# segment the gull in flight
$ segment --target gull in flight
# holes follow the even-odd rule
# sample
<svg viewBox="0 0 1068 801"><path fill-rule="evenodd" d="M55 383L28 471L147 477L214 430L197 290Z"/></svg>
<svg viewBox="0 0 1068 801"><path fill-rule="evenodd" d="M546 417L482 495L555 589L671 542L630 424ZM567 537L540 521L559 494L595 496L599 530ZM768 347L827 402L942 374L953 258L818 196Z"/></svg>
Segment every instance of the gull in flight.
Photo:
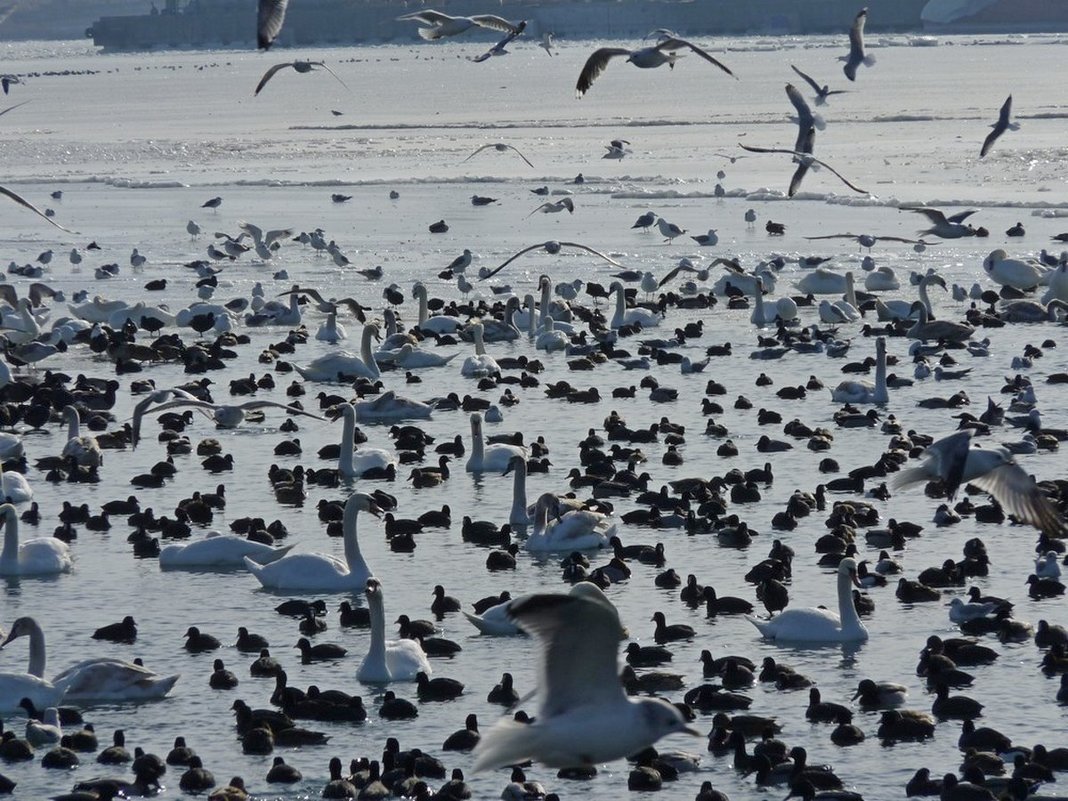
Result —
<svg viewBox="0 0 1068 801"><path fill-rule="evenodd" d="M690 263L688 259L683 259L680 264L665 275L657 284L657 289L661 288L666 284L674 280L681 272L688 272L694 274L697 279L701 281L707 281L710 274L710 268L696 268Z"/></svg>
<svg viewBox="0 0 1068 801"><path fill-rule="evenodd" d="M952 502L961 484L971 483L993 496L1008 513L1052 536L1062 536L1068 530L1057 509L1036 483L1019 465L1008 450L1000 447L982 448L972 444L973 429L965 429L935 442L926 449L924 463L920 466L901 470L894 479L895 487L902 487L935 479L942 479L948 499Z"/></svg>
<svg viewBox="0 0 1068 801"><path fill-rule="evenodd" d="M317 62L298 60L297 61L280 63L273 66L266 71L254 91L254 96L257 96L275 74L284 68L291 67L299 74L305 74L310 72L317 67L324 69L329 73L350 92L349 88L339 76L335 73L323 62Z"/></svg>
<svg viewBox="0 0 1068 801"><path fill-rule="evenodd" d="M546 202L532 211L527 217L531 216L539 211L543 213L557 213L565 210L570 213L574 213L574 204L570 197L564 197L557 201L553 202Z"/></svg>
<svg viewBox="0 0 1068 801"><path fill-rule="evenodd" d="M16 203L30 210L55 227L68 233L77 234L78 232L72 231L59 224L33 204L6 187L0 186L0 194L5 195Z"/></svg>
<svg viewBox="0 0 1068 801"><path fill-rule="evenodd" d="M863 34L867 16L867 8L863 8L856 16L849 32L850 50L849 55L838 59L846 62L843 68L846 77L851 81L855 81L858 67L862 65L871 66L875 63L874 57L865 54Z"/></svg>
<svg viewBox="0 0 1068 801"><path fill-rule="evenodd" d="M616 139L611 141L610 144L605 146L607 152L602 157L602 159L621 160L627 155L634 152L625 146L631 143L627 140Z"/></svg>
<svg viewBox="0 0 1068 801"><path fill-rule="evenodd" d="M499 152L505 152L508 150L512 150L524 160L532 169L534 166L520 151L510 144L504 143L490 143L482 146L478 148L465 159L461 163L468 161L476 155L487 149L492 148Z"/></svg>
<svg viewBox="0 0 1068 801"><path fill-rule="evenodd" d="M550 240L545 242L532 245L521 250L512 256L499 266L481 276L479 280L484 280L493 276L513 261L523 255L534 250L543 249L552 256L558 254L563 247L575 248L583 250L604 260L616 267L622 267L622 265L605 254L580 243Z"/></svg>
<svg viewBox="0 0 1068 801"><path fill-rule="evenodd" d="M540 647L537 696L540 705L533 723L519 723L507 715L482 737L474 750L474 771L489 770L533 759L551 767L573 767L599 764L634 754L670 733L700 734L687 725L677 707L661 698L629 699L619 678L618 659L619 643L628 636L615 607L593 583L583 582L575 585L568 594L533 594L508 602L507 617L538 640Z"/></svg>
<svg viewBox="0 0 1068 801"><path fill-rule="evenodd" d="M298 414L321 420L326 419L296 407L268 400L255 400L236 405L223 405L202 401L181 389L168 389L152 392L135 406L132 421L131 445L135 448L140 438L141 422L150 405L158 403L152 411L157 412L168 409L189 406L197 409L214 421L219 428L235 428L246 420L250 411L266 408L281 408L292 414ZM171 395L176 396L176 400L161 402Z"/></svg>
<svg viewBox="0 0 1068 801"><path fill-rule="evenodd" d="M811 77L792 64L791 67L796 74L806 81L816 94L816 105L825 105L827 97L832 95L846 93L846 90L830 90L828 85L821 86Z"/></svg>
<svg viewBox="0 0 1068 801"><path fill-rule="evenodd" d="M607 67L611 59L618 56L627 56L626 61L642 69L661 67L664 63L673 67L678 57L676 50L688 49L733 77L733 72L727 67L704 50L686 40L672 36L665 36L656 45L635 50L609 47L596 50L587 60L581 72L576 85L576 97L581 98L591 87L593 83Z"/></svg>
<svg viewBox="0 0 1068 801"><path fill-rule="evenodd" d="M553 56L553 52L552 48L555 47L555 40L553 32L543 32L542 40L540 46L545 49L549 56Z"/></svg>
<svg viewBox="0 0 1068 801"><path fill-rule="evenodd" d="M516 33L521 30L518 25L495 15L451 16L435 10L427 10L404 15L396 18L401 21L416 21L420 26L418 32L421 38L428 41L461 34L474 27L486 28L504 33Z"/></svg>
<svg viewBox="0 0 1068 801"><path fill-rule="evenodd" d="M284 21L288 0L259 0L257 14L257 38L258 48L265 50L269 49L281 31Z"/></svg>
<svg viewBox="0 0 1068 801"><path fill-rule="evenodd" d="M329 314L336 314L342 305L346 306L357 320L361 323L366 323L366 312L371 310L367 307L364 307L351 297L324 299L320 293L314 288L304 288L294 285L292 289L278 294L278 298L296 294L308 296L315 300L318 305L318 311Z"/></svg>
<svg viewBox="0 0 1068 801"><path fill-rule="evenodd" d="M927 217L933 226L920 232L921 235L928 234L942 238L953 239L974 236L975 230L970 223L965 225L964 220L976 212L976 210L970 210L947 216L944 212L933 208L901 206L899 210L917 212Z"/></svg>
<svg viewBox="0 0 1068 801"><path fill-rule="evenodd" d="M879 236L867 234L856 235L851 233L815 236L804 237L809 241L832 239L854 239L861 248L866 248L870 251L878 241L890 241L911 244L938 244L936 243L929 243L922 240L917 240L894 236Z"/></svg>
<svg viewBox="0 0 1068 801"><path fill-rule="evenodd" d="M980 159L986 156L997 139L1007 130L1017 131L1020 127L1019 123L1010 122L1010 117L1012 105L1012 97L1010 94L1000 109L998 121L991 126L992 130L985 139L980 152Z"/></svg>
<svg viewBox="0 0 1068 801"><path fill-rule="evenodd" d="M837 171L825 162L818 159L812 155L811 150L815 132L815 128L810 128L804 150L797 151L786 149L764 148L740 144L739 146L748 151L759 153L778 153L791 155L799 162L791 181L788 194L791 198L800 186L801 181L813 163L825 168L837 177L847 186L854 191L861 194L871 194L851 183Z"/></svg>
<svg viewBox="0 0 1068 801"><path fill-rule="evenodd" d="M507 33L504 37L484 53L471 59L474 63L480 63L494 56L506 55L509 51L505 47L522 34L527 25L527 20L522 20L515 26L515 30Z"/></svg>
<svg viewBox="0 0 1068 801"><path fill-rule="evenodd" d="M794 148L797 151L802 151L805 140L809 130L814 127L820 130L825 129L825 122L819 115L815 115L799 91L791 84L786 84L785 88L788 98L796 111L796 120L799 129Z"/></svg>

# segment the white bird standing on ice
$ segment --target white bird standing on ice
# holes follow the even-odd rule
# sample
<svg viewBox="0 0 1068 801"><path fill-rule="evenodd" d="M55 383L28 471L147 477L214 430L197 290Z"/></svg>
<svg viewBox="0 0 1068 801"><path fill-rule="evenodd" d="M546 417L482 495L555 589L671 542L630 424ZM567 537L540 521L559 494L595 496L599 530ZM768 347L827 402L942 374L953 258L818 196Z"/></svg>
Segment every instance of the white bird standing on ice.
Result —
<svg viewBox="0 0 1068 801"><path fill-rule="evenodd" d="M518 723L510 717L503 719L481 738L474 751L476 771L492 769L533 759L553 768L600 764L635 753L667 735L681 732L700 736L697 731L687 726L678 708L660 698L628 699L619 678L618 657L619 642L628 636L615 607L594 584L586 582L575 585L569 594L533 594L509 602L508 615L541 643L538 695L541 702L533 724Z"/></svg>
<svg viewBox="0 0 1068 801"><path fill-rule="evenodd" d="M661 233L665 238L664 242L670 242L687 231L672 223L671 223L660 217L656 223Z"/></svg>

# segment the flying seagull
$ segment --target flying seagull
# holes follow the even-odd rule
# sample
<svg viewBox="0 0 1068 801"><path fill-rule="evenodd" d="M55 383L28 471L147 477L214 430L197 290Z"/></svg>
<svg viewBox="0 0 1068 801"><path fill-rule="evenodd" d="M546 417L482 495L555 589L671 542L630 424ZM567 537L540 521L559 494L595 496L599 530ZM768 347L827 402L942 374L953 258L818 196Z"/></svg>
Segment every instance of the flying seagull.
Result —
<svg viewBox="0 0 1068 801"><path fill-rule="evenodd" d="M26 100L21 102L14 105L8 107L0 111L0 117L7 113L17 108L30 102L30 100Z"/></svg>
<svg viewBox="0 0 1068 801"><path fill-rule="evenodd" d="M830 90L828 85L821 86L811 77L792 64L791 67L796 74L806 81L816 94L816 105L825 105L827 97L832 95L846 93L846 90Z"/></svg>
<svg viewBox="0 0 1068 801"><path fill-rule="evenodd" d="M553 213L557 213L566 210L569 214L574 212L574 204L570 197L566 197L554 202L546 202L536 208L527 216L531 216L539 211L546 214Z"/></svg>
<svg viewBox="0 0 1068 801"><path fill-rule="evenodd" d="M1010 117L1012 105L1012 97L1010 94L1000 109L998 121L991 126L992 130L985 139L980 152L980 158L985 157L988 153L995 142L1006 130L1010 130L1014 131L1019 130L1020 126L1018 123L1010 122Z"/></svg>
<svg viewBox="0 0 1068 801"><path fill-rule="evenodd" d="M550 240L545 242L532 245L519 251L497 267L478 279L484 280L493 276L513 261L525 254L534 250L543 249L552 256L558 254L563 247L575 248L583 250L604 260L616 267L622 267L622 265L605 254L579 243Z"/></svg>
<svg viewBox="0 0 1068 801"><path fill-rule="evenodd" d="M803 237L807 240L850 239L855 240L861 248L865 248L870 251L877 242L882 241L890 241L911 244L922 244L926 245L938 243L930 243L919 240L893 236L884 236L865 234L857 235L850 233L842 233L842 234L811 236Z"/></svg>
<svg viewBox="0 0 1068 801"><path fill-rule="evenodd" d="M947 216L943 211L934 208L901 206L900 211L911 211L922 214L933 224L930 228L920 231L921 235L928 234L942 238L952 239L975 236L975 229L969 224L965 224L964 220L976 212L976 210L970 210Z"/></svg>
<svg viewBox="0 0 1068 801"><path fill-rule="evenodd" d="M506 143L490 143L482 146L478 148L465 159L461 163L468 161L476 155L485 150L493 148L499 152L505 152L511 150L521 157L532 169L534 166L520 151L513 146Z"/></svg>
<svg viewBox="0 0 1068 801"><path fill-rule="evenodd" d="M801 151L809 130L814 127L822 131L826 125L821 117L814 114L801 94L792 84L786 84L785 89L787 95L797 114L796 120L799 128L794 150Z"/></svg>
<svg viewBox="0 0 1068 801"><path fill-rule="evenodd" d="M489 59L494 56L504 55L508 53L506 46L523 33L527 25L527 20L522 20L516 26L514 31L509 32L499 41L484 53L471 59L474 63L480 63Z"/></svg>
<svg viewBox="0 0 1068 801"><path fill-rule="evenodd" d="M802 179L812 164L816 164L825 168L836 176L847 186L854 191L861 194L871 194L849 182L846 178L825 162L813 156L811 152L784 149L764 148L740 144L738 145L747 151L759 153L778 153L791 155L798 160L798 166L792 178L788 193L791 197L796 193ZM808 133L809 139L814 138L815 128L810 128Z"/></svg>
<svg viewBox="0 0 1068 801"><path fill-rule="evenodd" d="M627 56L626 61L642 69L661 67L665 63L673 67L678 57L676 50L688 49L730 75L734 75L731 70L704 50L684 39L668 36L655 45L635 50L609 47L596 50L587 60L581 72L576 85L576 97L581 98L591 87L593 83L607 67L611 59L618 56Z"/></svg>
<svg viewBox="0 0 1068 801"><path fill-rule="evenodd" d="M258 48L266 50L270 48L281 31L284 21L288 0L259 0L257 15L257 38Z"/></svg>
<svg viewBox="0 0 1068 801"><path fill-rule="evenodd" d="M399 16L398 21L415 21L419 23L418 34L425 40L435 40L464 33L473 27L480 27L507 33L516 33L521 30L518 25L495 15L451 16L435 10L427 10Z"/></svg>
<svg viewBox="0 0 1068 801"><path fill-rule="evenodd" d="M292 67L298 74L305 74L311 72L317 67L324 69L329 73L343 86L348 90L349 88L340 77L322 62L317 62L298 60L297 61L280 63L273 66L266 71L254 91L254 96L258 95L260 92L277 72L288 67Z"/></svg>
<svg viewBox="0 0 1068 801"><path fill-rule="evenodd" d="M628 698L618 674L619 642L628 636L616 609L595 584L584 582L575 585L568 594L533 594L508 602L506 617L535 637L540 645L537 695L540 704L533 723L520 723L508 715L482 736L474 751L474 771L489 770L533 759L553 768L595 765L630 755L671 733L699 734L688 726L678 709L664 698Z"/></svg>
<svg viewBox="0 0 1068 801"><path fill-rule="evenodd" d="M850 51L848 56L839 58L845 62L843 70L847 78L851 81L855 81L858 67L861 65L870 66L875 63L874 57L865 54L863 34L867 16L867 8L862 8L855 18L849 33Z"/></svg>
<svg viewBox="0 0 1068 801"><path fill-rule="evenodd" d="M893 482L897 488L941 478L945 488L947 497L952 501L961 484L971 483L993 496L1004 508L1006 512L1052 536L1062 536L1067 529L1057 509L1029 475L1016 462L1009 451L1001 447L983 448L972 444L973 429L964 429L935 442L924 451L925 461L921 466L900 470Z"/></svg>
<svg viewBox="0 0 1068 801"><path fill-rule="evenodd" d="M76 234L77 232L68 229L56 222L50 217L34 205L16 193L0 185L0 193L6 196L18 204L30 210L42 218L55 227L68 233Z"/></svg>

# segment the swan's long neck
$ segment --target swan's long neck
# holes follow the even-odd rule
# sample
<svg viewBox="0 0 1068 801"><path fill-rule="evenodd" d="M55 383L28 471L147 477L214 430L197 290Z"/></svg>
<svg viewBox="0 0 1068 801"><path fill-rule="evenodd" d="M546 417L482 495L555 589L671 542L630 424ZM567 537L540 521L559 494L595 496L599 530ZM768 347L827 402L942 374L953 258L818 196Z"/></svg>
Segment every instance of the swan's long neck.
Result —
<svg viewBox="0 0 1068 801"><path fill-rule="evenodd" d="M344 506L343 527L343 539L345 556L350 572L355 572L363 569L365 565L359 545L357 530L358 507L355 501L351 499ZM350 441L350 455L351 453L351 439Z"/></svg>
<svg viewBox="0 0 1068 801"><path fill-rule="evenodd" d="M755 307L753 317L753 321L756 325L761 326L765 325L767 321L765 314L762 286L758 279L754 294L755 298Z"/></svg>
<svg viewBox="0 0 1068 801"><path fill-rule="evenodd" d="M877 353L874 396L876 403L888 403L887 375L887 363L885 343L880 339L877 343Z"/></svg>
<svg viewBox="0 0 1068 801"><path fill-rule="evenodd" d="M428 299L426 290L423 287L421 290L417 290L417 297L419 302L418 313L418 321L420 327L425 324L428 318Z"/></svg>
<svg viewBox="0 0 1068 801"><path fill-rule="evenodd" d="M355 422L355 409L347 404L343 408L343 428L339 454L338 469L343 476L352 477L354 470L353 460L354 452Z"/></svg>
<svg viewBox="0 0 1068 801"><path fill-rule="evenodd" d="M484 456L484 441L480 422L474 419L471 424L472 436L472 454L471 459L480 464Z"/></svg>
<svg viewBox="0 0 1068 801"><path fill-rule="evenodd" d="M533 295L527 294L524 300L524 304L529 310L527 321L528 321L528 337L531 339L535 338L537 329L537 325L535 319L535 303Z"/></svg>
<svg viewBox="0 0 1068 801"><path fill-rule="evenodd" d="M617 292L615 314L613 320L613 327L620 327L624 318L625 308L625 304L624 291L620 288Z"/></svg>
<svg viewBox="0 0 1068 801"><path fill-rule="evenodd" d="M475 349L476 356L482 356L486 355L483 332L481 325L474 327L473 334Z"/></svg>
<svg viewBox="0 0 1068 801"><path fill-rule="evenodd" d="M372 348L372 339L376 332L374 328L370 326L365 326L362 337L361 350L361 357L366 367L370 370L377 376L379 372Z"/></svg>
<svg viewBox="0 0 1068 801"><path fill-rule="evenodd" d="M3 515L4 533L4 540L3 549L0 553L0 564L5 566L17 564L19 551L19 536L18 521L13 508L8 508ZM0 488L2 488L2 467L0 467Z"/></svg>
<svg viewBox="0 0 1068 801"><path fill-rule="evenodd" d="M928 294L927 287L930 279L929 276L925 276L920 282L918 289L918 294L921 302L925 308L928 317L933 317L933 308Z"/></svg>
<svg viewBox="0 0 1068 801"><path fill-rule="evenodd" d="M370 615L370 622L371 634L369 650L366 658L367 662L383 673L388 671L385 658L386 654L385 627L384 605L380 589L368 596L368 604Z"/></svg>
<svg viewBox="0 0 1068 801"><path fill-rule="evenodd" d="M539 324L544 325L545 320L549 314L550 310L551 296L551 283L547 278L543 278L541 282L541 293L539 315Z"/></svg>
<svg viewBox="0 0 1068 801"><path fill-rule="evenodd" d="M846 285L845 300L856 309L858 306L855 291L853 274L851 271L846 273L845 277Z"/></svg>
<svg viewBox="0 0 1068 801"><path fill-rule="evenodd" d="M42 629L35 621L31 621L29 637L30 641L29 652L29 662L28 673L39 678L45 678L46 664L46 650L44 634Z"/></svg>
<svg viewBox="0 0 1068 801"><path fill-rule="evenodd" d="M64 408L64 415L68 423L68 440L77 439L80 435L80 422L79 415L76 409L68 406Z"/></svg>
<svg viewBox="0 0 1068 801"><path fill-rule="evenodd" d="M523 521L527 520L527 511L526 476L527 472L525 460L518 460L514 469L513 498L512 510L510 516L512 520Z"/></svg>
<svg viewBox="0 0 1068 801"><path fill-rule="evenodd" d="M852 593L852 581L851 574L847 572L838 574L838 593L839 615L843 633L851 633L859 630L863 627L853 602Z"/></svg>

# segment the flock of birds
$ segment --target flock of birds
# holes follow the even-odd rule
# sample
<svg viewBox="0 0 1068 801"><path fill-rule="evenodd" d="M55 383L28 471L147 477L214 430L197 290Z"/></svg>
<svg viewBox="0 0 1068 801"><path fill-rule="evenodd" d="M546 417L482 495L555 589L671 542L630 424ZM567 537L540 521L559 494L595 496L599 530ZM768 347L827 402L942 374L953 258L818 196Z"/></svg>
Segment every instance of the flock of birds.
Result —
<svg viewBox="0 0 1068 801"><path fill-rule="evenodd" d="M843 748L865 740L851 707L824 700L809 678L772 658L702 655L701 683L660 670L697 631L656 611L652 646L634 638L612 600L615 584L639 581L637 565L654 568L654 587L712 618L743 615L765 641L795 647L865 643L875 588L891 583L902 605L951 599L948 615L964 636L925 638L917 672L934 695L928 715L898 682L861 680L854 699L861 711L878 711L881 742L923 741L961 719L962 774L919 769L905 792L950 801L1025 800L1068 765L1068 749L1051 744L1024 748L990 726L977 726L983 704L956 691L1001 655L982 638L1037 645L1046 675L1062 676L1055 700L1068 704L1068 631L1056 623L1016 619L1011 601L962 589L969 579L987 577L996 548L1018 548L1025 526L1037 530L1037 557L1026 585L1033 601L1061 598L1068 480L1034 480L1016 456L1056 450L1068 433L1045 425L1028 368L1057 347L1053 338L1027 348L1002 391L1008 401L972 415L966 391L920 399L919 406L957 411L952 433L917 432L884 409L928 377L950 382L968 377L956 360L988 357L998 349L980 331L1025 322L1060 327L1068 307L1068 260L1015 258L996 248L983 263L985 283L951 288L964 320L944 318L927 291L946 282L934 271L914 274L909 285L867 256L863 280L806 262L794 296L777 287L790 274L782 257L748 268L726 257L703 269L686 260L665 276L627 269L617 258L580 243L550 240L525 247L499 265L476 270L470 249L442 268L442 279L457 279L462 299L431 297L425 283L412 286L415 320L401 286L387 286L379 309L299 283L270 300L259 283L251 297L218 302L219 274L250 252L264 265L281 263L296 241L347 270L351 263L324 231L266 230L245 222L236 236L219 232L205 259L189 263L199 298L175 314L160 305L75 297L60 325L44 327L63 297L41 282L22 298L7 292L0 383L5 427L22 433L0 433L3 543L0 576L27 586L77 570L77 527L103 531L125 517L134 555L159 559L160 569L245 571L265 593L341 596L340 624L368 630L366 649L347 689L296 688L262 636L240 629L236 648L255 657L249 672L276 682L266 707L233 700L237 734L247 754L325 745L330 735L303 725L411 719L420 708L403 697L408 686L421 704L461 699L465 686L434 671L465 647L442 636L436 622L400 616L400 637L386 639L387 565L367 563L359 528L383 528L392 552L414 553L425 529L453 527L449 506L406 519L387 482L408 481L414 493L462 480L458 472L512 488L508 522L464 516L461 535L472 556L503 575L522 567L521 551L557 559L569 591L489 596L467 606L437 586L430 609L437 619L464 619L484 637L529 635L537 642L537 688L521 698L507 673L489 695L510 712L484 733L471 715L440 751L469 753L473 771L511 770L505 800L555 797L523 774L528 761L560 769L560 778L590 778L606 762L631 757L628 788L651 791L690 772L710 776L697 755L653 749L667 735L707 736L707 752L765 788L784 787L804 801L861 801L846 779L779 740L776 720L747 712L757 683L809 691L808 721L835 724L830 741ZM811 487L794 489L769 525L779 536L746 575L753 598L726 596L669 566L665 545L628 542L632 526L714 538L721 548L762 550L750 509L775 483L773 455L763 468L683 479L687 437L726 459L739 455L713 365L745 356L701 339L718 305L747 314L758 343L747 358L760 363L816 353L842 359L856 336L874 337L874 356L839 365L847 378L773 390L784 403L827 392L836 405L831 429L760 408L757 425L781 427L786 440L759 437L757 453L783 453L803 442L816 462ZM82 717L98 704L136 704L181 692L187 677L114 657L86 658L48 677L44 628L33 616L22 616L0 638L5 654L27 643L28 669L0 673L0 710L6 714L0 760L73 768L85 752L133 777L82 780L63 799L155 795L170 765L182 790L228 801L249 797L240 775L222 786L182 738L165 758L126 746L122 729L104 750ZM341 420L340 442L319 454L337 467L272 466L266 477L279 504L300 507L315 489L342 490L345 500L321 500L317 515L343 543L343 557L284 541L287 532L256 515L231 519L229 533L202 534L227 507L226 484L182 500L172 518L154 516L141 496L170 483L194 452L212 474L234 470L226 433L263 419L267 410L285 412L284 433ZM697 433L670 419L630 421L614 410L577 445L578 466L529 504L527 482L565 447L551 436L485 433L535 397L576 405L635 398L639 386L660 409L699 405L705 428ZM472 796L462 771L390 737L379 759L330 760L322 797L460 799ZM98 482L107 451L141 447L150 423L158 423L165 459L131 481L138 494L91 508L66 502L54 535L24 539L19 529L42 521L27 475L36 470L49 482ZM936 502L938 527L971 517L983 524L1016 523L1008 544L969 539L962 557L906 575L902 556L925 527L906 519L881 525L882 503L915 485ZM612 282L538 280L537 293L490 302L466 297L525 254L566 250L608 265ZM651 48L600 48L588 58L575 88L580 97L617 56L643 69L672 64L684 49L732 76L732 70L697 45L664 30ZM834 573L834 609L791 605L791 580L803 529L826 515L815 545L819 567ZM301 665L343 660L347 648L313 640L325 627L325 602L290 597L277 610L299 619ZM819 121L795 86L786 86L800 126L794 147L745 149L790 155L796 163L790 196L813 165L826 167L854 191L863 192L811 153ZM480 27L505 33L500 51L527 27L489 14L462 18L425 10L407 15L430 41ZM257 361L293 378L283 401L249 397L276 389L273 377L226 373L255 328L278 333ZM836 433L868 428L885 436L885 448L844 475L832 452ZM916 207L933 224L922 235L949 240L990 235L960 214ZM82 352L127 381L39 370L70 351ZM27 464L24 436L57 424L67 428L59 455ZM606 365L636 371L638 385L576 387L557 373L591 375ZM286 0L259 0L259 44L268 48L283 26ZM448 414L466 414L471 434L436 443L420 422ZM864 10L853 21L844 72L851 82L872 59L863 50ZM471 381L472 394L420 397L433 370ZM214 378L164 388L140 373L159 363ZM135 643L138 624L131 615L92 634L96 641ZM655 226L669 243L687 232L650 211L632 225L639 237ZM201 680L222 693L242 681L217 658ZM220 641L190 626L183 646L191 653L213 653ZM301 773L276 755L265 782L302 783ZM928 246L927 240L841 233L869 250L881 240ZM362 326L359 355L344 349L346 312ZM1010 96L980 153L1013 126ZM330 71L323 62L293 61L270 68L255 93L283 68ZM821 104L837 93L794 67ZM666 481L655 489L648 459L659 445ZM122 390L136 400L129 423L115 426ZM361 685L383 696L372 712L352 690ZM565 196L530 213L575 212ZM274 447L279 458L302 455L295 437ZM190 439L202 419L220 430L218 437ZM697 801L727 798L705 779ZM0 188L11 200L62 226L16 193ZM768 398L777 382L762 371L754 382ZM614 139L605 158L622 158L630 142ZM701 247L718 243L715 230L691 238ZM754 404L739 393L732 410L746 415ZM152 266L135 248L131 269ZM674 374L690 377L683 393L672 386ZM1049 372L1049 393L1068 375ZM202 227L191 219L185 230L196 241ZM914 376L893 374L910 360ZM504 142L475 149L515 150ZM0 773L0 792L16 790ZM706 289L713 267L725 272ZM218 212L221 195L202 204Z"/></svg>

